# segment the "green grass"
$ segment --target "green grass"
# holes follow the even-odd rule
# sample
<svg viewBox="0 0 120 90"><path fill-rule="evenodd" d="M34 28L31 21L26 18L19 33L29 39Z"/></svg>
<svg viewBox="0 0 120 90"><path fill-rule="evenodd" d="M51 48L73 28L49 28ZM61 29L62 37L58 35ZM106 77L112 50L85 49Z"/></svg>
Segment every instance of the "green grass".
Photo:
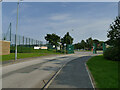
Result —
<svg viewBox="0 0 120 90"><path fill-rule="evenodd" d="M34 52L32 53L18 53L17 56L18 54L18 59L24 58L35 57L43 56L55 54L61 54L61 53L53 51L54 50L47 51L49 50L34 50ZM0 59L2 56L2 61L13 60L15 59L15 55L16 54L12 53L8 55L4 55L0 56Z"/></svg>
<svg viewBox="0 0 120 90"><path fill-rule="evenodd" d="M89 69L91 73L92 74L96 84L96 88L118 88L118 63L120 62L116 61L112 61L104 59L104 57L102 56L94 56L96 57L92 57L87 63Z"/></svg>

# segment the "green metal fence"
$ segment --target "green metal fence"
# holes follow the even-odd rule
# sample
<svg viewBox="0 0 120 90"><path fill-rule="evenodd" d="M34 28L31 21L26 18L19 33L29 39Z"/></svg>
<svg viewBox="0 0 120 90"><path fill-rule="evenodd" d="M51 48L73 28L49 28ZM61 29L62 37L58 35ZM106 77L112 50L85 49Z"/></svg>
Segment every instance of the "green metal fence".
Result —
<svg viewBox="0 0 120 90"><path fill-rule="evenodd" d="M11 53L15 53L15 52L16 38L17 38L17 41L18 53L25 53L32 52L34 48L34 46L42 46L46 44L44 43L43 45L43 41L32 39L34 38L24 37L26 36L17 35L17 37L16 36L16 34L8 33L3 33L2 36L2 40L9 41L10 41L10 51Z"/></svg>
<svg viewBox="0 0 120 90"><path fill-rule="evenodd" d="M71 54L74 53L74 45L70 44L66 45L66 52L67 54Z"/></svg>

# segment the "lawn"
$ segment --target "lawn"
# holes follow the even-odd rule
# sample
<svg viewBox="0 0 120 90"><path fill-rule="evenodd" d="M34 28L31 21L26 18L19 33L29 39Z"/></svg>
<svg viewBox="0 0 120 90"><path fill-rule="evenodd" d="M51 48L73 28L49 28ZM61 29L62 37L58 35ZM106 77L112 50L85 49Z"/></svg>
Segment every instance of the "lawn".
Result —
<svg viewBox="0 0 120 90"><path fill-rule="evenodd" d="M18 54L18 59L22 58L35 57L43 56L55 54L61 54L58 52L56 52L52 50L48 51L49 50L34 50L34 52L32 53L18 53L17 56ZM2 61L13 60L15 59L15 53L12 53L8 55L4 55L0 56L0 59L2 56Z"/></svg>
<svg viewBox="0 0 120 90"><path fill-rule="evenodd" d="M120 62L116 61L112 61L104 59L104 57L102 56L94 56L96 57L92 57L89 61L88 59L87 65L94 79L96 84L96 88L118 88L118 63Z"/></svg>

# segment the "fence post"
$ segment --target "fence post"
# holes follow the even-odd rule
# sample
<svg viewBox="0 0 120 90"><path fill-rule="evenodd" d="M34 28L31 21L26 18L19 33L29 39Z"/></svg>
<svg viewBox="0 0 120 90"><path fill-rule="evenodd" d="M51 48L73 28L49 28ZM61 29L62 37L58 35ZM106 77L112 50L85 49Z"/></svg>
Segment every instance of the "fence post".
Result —
<svg viewBox="0 0 120 90"><path fill-rule="evenodd" d="M33 38L32 40L32 47L33 45Z"/></svg>
<svg viewBox="0 0 120 90"><path fill-rule="evenodd" d="M26 38L26 47L27 45L27 36Z"/></svg>
<svg viewBox="0 0 120 90"><path fill-rule="evenodd" d="M33 40L33 43L35 47L35 40Z"/></svg>
<svg viewBox="0 0 120 90"><path fill-rule="evenodd" d="M20 35L19 37L19 47L20 45Z"/></svg>
<svg viewBox="0 0 120 90"><path fill-rule="evenodd" d="M10 43L11 41L11 31L12 27L11 26L11 22L10 25Z"/></svg>
<svg viewBox="0 0 120 90"><path fill-rule="evenodd" d="M36 41L36 47L37 45L37 39Z"/></svg>
<svg viewBox="0 0 120 90"><path fill-rule="evenodd" d="M40 40L39 42L39 47L40 45Z"/></svg>
<svg viewBox="0 0 120 90"><path fill-rule="evenodd" d="M23 46L24 44L24 35L23 37Z"/></svg>
<svg viewBox="0 0 120 90"><path fill-rule="evenodd" d="M34 39L34 44L35 46L36 42Z"/></svg>
<svg viewBox="0 0 120 90"><path fill-rule="evenodd" d="M40 41L40 46L42 46L42 41Z"/></svg>
<svg viewBox="0 0 120 90"><path fill-rule="evenodd" d="M30 46L30 37L29 39L29 48Z"/></svg>
<svg viewBox="0 0 120 90"><path fill-rule="evenodd" d="M16 33L15 35L15 46L16 44ZM15 51L14 50L14 52L15 52Z"/></svg>

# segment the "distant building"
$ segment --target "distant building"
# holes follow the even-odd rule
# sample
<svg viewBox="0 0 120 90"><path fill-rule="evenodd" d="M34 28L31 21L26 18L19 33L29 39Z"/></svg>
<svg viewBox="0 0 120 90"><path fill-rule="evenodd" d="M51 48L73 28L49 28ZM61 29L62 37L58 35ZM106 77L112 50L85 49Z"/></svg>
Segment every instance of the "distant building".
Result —
<svg viewBox="0 0 120 90"><path fill-rule="evenodd" d="M35 46L34 49L48 49L47 46L43 46L39 47L40 46Z"/></svg>
<svg viewBox="0 0 120 90"><path fill-rule="evenodd" d="M41 46L40 49L48 49L48 47L46 46Z"/></svg>
<svg viewBox="0 0 120 90"><path fill-rule="evenodd" d="M38 46L34 46L34 49L40 49L40 47Z"/></svg>
<svg viewBox="0 0 120 90"><path fill-rule="evenodd" d="M120 0L118 3L118 16L120 16Z"/></svg>

